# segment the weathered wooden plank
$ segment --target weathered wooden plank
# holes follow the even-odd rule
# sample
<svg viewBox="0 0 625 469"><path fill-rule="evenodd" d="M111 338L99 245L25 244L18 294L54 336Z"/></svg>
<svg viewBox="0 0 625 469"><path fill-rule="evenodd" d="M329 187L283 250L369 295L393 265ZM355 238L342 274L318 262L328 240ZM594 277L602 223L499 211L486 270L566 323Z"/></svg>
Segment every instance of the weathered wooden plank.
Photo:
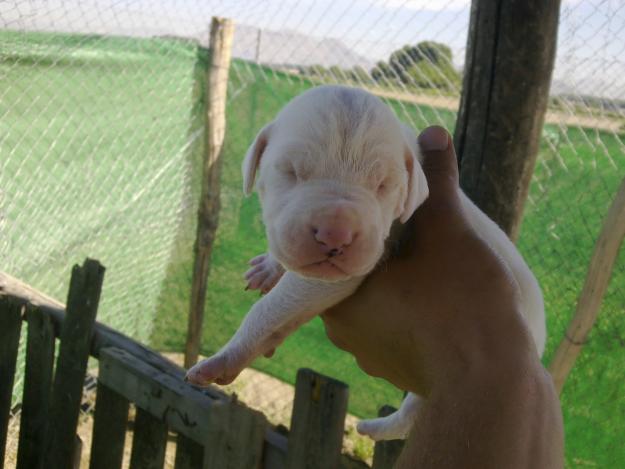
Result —
<svg viewBox="0 0 625 469"><path fill-rule="evenodd" d="M387 441L379 441L375 443L372 469L392 469L402 450L404 445L404 440L391 440ZM379 417L384 417L393 413L397 410L394 407L385 405L386 406L381 407L378 414Z"/></svg>
<svg viewBox="0 0 625 469"><path fill-rule="evenodd" d="M534 167L543 125L555 55L560 1L528 0L474 0L472 4L464 73L463 88L454 141L460 160L460 184L469 197L514 240L518 234L524 205Z"/></svg>
<svg viewBox="0 0 625 469"><path fill-rule="evenodd" d="M319 374L309 369L300 369L297 374L295 394L287 454L287 468L292 469L309 469L322 468L334 469L340 466L341 451L348 397L348 386L341 382Z"/></svg>
<svg viewBox="0 0 625 469"><path fill-rule="evenodd" d="M236 402L231 402L228 407L228 412L223 414L221 420L214 420L211 428L211 432L205 443L204 469L252 469L260 467L263 454L264 437L267 424L266 418L262 414Z"/></svg>
<svg viewBox="0 0 625 469"><path fill-rule="evenodd" d="M189 385L181 379L177 379L152 367L126 351L114 348L107 348L100 351L99 381L124 396L129 400L150 413L161 418L172 430L185 435L203 446L209 432L213 420L229 402L214 399L206 395L200 390Z"/></svg>
<svg viewBox="0 0 625 469"><path fill-rule="evenodd" d="M37 306L42 305L48 305L64 309L64 305L58 301L50 297L44 293L10 275L4 272L0 271L0 296L10 296L18 298L25 303L30 303Z"/></svg>
<svg viewBox="0 0 625 469"><path fill-rule="evenodd" d="M164 464L168 432L166 423L137 406L134 424L134 431L130 465L130 469L162 469Z"/></svg>
<svg viewBox="0 0 625 469"><path fill-rule="evenodd" d="M230 427L228 447L234 448L227 468L235 469L259 468L261 464L263 454L264 436L268 423L264 415L245 406L237 403L230 406Z"/></svg>
<svg viewBox="0 0 625 469"><path fill-rule="evenodd" d="M575 313L560 344L555 353L549 368L554 380L557 391L561 393L566 379L583 347L599 313L602 301L610 281L615 263L625 236L625 180L624 178L604 220L600 234L596 242L584 284L577 303Z"/></svg>
<svg viewBox="0 0 625 469"><path fill-rule="evenodd" d="M123 395L154 416L158 416L172 429L207 448L204 452L203 467L224 469L229 468L258 467L262 457L262 448L265 435L266 422L262 414L243 407L239 404L211 398L181 380L177 380L152 368L126 352L116 349L102 349L99 376L100 381Z"/></svg>
<svg viewBox="0 0 625 469"><path fill-rule="evenodd" d="M229 422L228 416L230 403L227 402L223 412L214 415L208 428L208 431L204 438L204 455L202 469L224 469L228 452L227 443L228 442Z"/></svg>
<svg viewBox="0 0 625 469"><path fill-rule="evenodd" d="M199 444L182 434L178 434L176 446L175 469L198 469L202 466L204 450L203 446Z"/></svg>
<svg viewBox="0 0 625 469"><path fill-rule="evenodd" d="M226 109L228 74L229 73L234 25L230 19L213 17L211 24L209 41L210 51L205 93L206 100L205 104L206 114L204 136L205 149L200 199L198 209L197 230L194 248L194 262L187 336L185 347L184 365L188 369L198 361L207 285L210 266L210 259L217 228L220 208L220 185L223 145L226 127Z"/></svg>
<svg viewBox="0 0 625 469"><path fill-rule="evenodd" d="M185 370L150 348L101 323L96 322L91 343L91 355L98 358L100 349L108 347L114 347L125 350L137 357L147 364L177 379L182 379L185 374ZM19 301L30 303L37 306L44 312L52 318L56 335L59 336L65 316L65 306L60 302L51 298L39 291L4 272L0 272L0 296L6 296L15 298ZM213 387L205 389L203 393L208 394L216 398L227 398L226 394Z"/></svg>
<svg viewBox="0 0 625 469"><path fill-rule="evenodd" d="M266 469L286 469L286 458L288 446L288 440L286 436L268 428L265 433L265 443L263 455L262 467Z"/></svg>
<svg viewBox="0 0 625 469"><path fill-rule="evenodd" d="M4 460L8 427L12 398L12 393L16 368L16 364L22 321L22 314L23 304L10 298L0 297L0 468Z"/></svg>
<svg viewBox="0 0 625 469"><path fill-rule="evenodd" d="M80 469L83 445L82 439L78 435L74 435L74 442L72 460L72 469Z"/></svg>
<svg viewBox="0 0 625 469"><path fill-rule="evenodd" d="M354 458L347 454L342 454L341 459L341 469L370 469L370 466L366 463L360 460Z"/></svg>
<svg viewBox="0 0 625 469"><path fill-rule="evenodd" d="M148 374L161 374L157 381L171 384L175 388L179 386L192 391L196 399L198 394L202 399L212 401L217 400L226 401L228 396L215 387L198 390L183 382L185 370L148 347L101 323L95 323L91 344L91 355L101 359L101 351L117 349L134 358L133 363L141 363L141 373L144 378L139 379L135 389L132 383L120 384L120 389L126 389L125 397L135 396L142 392L150 393L152 389ZM51 319L57 337L65 319L64 305L5 273L0 272L0 298L11 298L15 301L33 304ZM265 431L265 447L263 453L264 467L271 469L281 469L285 468L287 441L286 437L271 429ZM167 413L171 421L183 415L181 409L174 407ZM100 360L100 379L107 374L106 369L107 357ZM202 438L206 435L205 429L198 429L196 433L196 443L203 444ZM174 393L172 401L176 402L181 395ZM170 421L170 428L177 429ZM115 368L120 368L119 363ZM108 362L110 366L110 356Z"/></svg>
<svg viewBox="0 0 625 469"><path fill-rule="evenodd" d="M91 338L99 301L105 269L98 261L87 259L82 266L74 266L68 296L66 317L60 334L60 344L50 406L49 428L46 449L48 467L63 468L71 467L74 453L75 438Z"/></svg>
<svg viewBox="0 0 625 469"><path fill-rule="evenodd" d="M123 457L129 406L128 400L99 381L97 388L90 462L90 469L117 469L121 468Z"/></svg>
<svg viewBox="0 0 625 469"><path fill-rule="evenodd" d="M17 465L17 469L42 468L45 460L42 449L45 445L47 422L51 393L54 357L55 338L53 325L49 316L34 306L28 305L26 309L26 315L28 326L27 349L20 426Z"/></svg>

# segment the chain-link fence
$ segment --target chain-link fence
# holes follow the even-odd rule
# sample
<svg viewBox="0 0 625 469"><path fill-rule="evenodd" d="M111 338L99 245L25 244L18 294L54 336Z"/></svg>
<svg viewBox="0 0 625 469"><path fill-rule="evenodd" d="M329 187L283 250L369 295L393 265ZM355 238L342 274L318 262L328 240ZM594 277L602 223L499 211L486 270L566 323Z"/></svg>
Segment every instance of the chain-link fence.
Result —
<svg viewBox="0 0 625 469"><path fill-rule="evenodd" d="M186 0L31 1L0 2L0 268L59 299L64 299L70 266L88 256L98 258L108 268L99 316L100 320L163 351L182 351L185 339L203 138L202 87L210 17L227 16L236 22L230 78L220 226L213 256L202 352L208 355L226 342L256 297L242 288L248 259L267 249L256 197L243 199L238 165L258 130L292 97L318 83L345 83L368 88L385 99L404 121L419 129L438 123L453 131L460 90L470 6L468 0L437 2L430 0L320 0L208 1ZM518 245L543 285L547 307L549 334L546 363L560 340L575 305L601 221L625 171L625 6L618 0L563 1L556 64L548 116ZM621 377L625 358L625 258L622 252L599 318L562 395L569 466L616 467L625 464L625 385ZM272 359L259 359L254 366L282 381L293 383L297 367L307 366L347 381L351 385L350 413L370 418L382 403L399 404L400 392L359 372L351 358L329 345L319 321L313 321L286 342ZM283 386L261 377L246 386L263 390L248 397L261 407L272 406L283 422L289 405Z"/></svg>

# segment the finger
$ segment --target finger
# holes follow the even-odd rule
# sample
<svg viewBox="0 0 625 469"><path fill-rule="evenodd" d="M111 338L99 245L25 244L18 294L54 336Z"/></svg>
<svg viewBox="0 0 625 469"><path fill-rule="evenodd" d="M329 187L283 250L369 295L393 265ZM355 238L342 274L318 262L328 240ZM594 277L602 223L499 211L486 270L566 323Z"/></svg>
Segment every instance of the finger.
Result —
<svg viewBox="0 0 625 469"><path fill-rule="evenodd" d="M419 135L418 140L423 157L422 167L428 183L429 195L423 205L416 211L413 221L414 229L418 232L424 232L424 227L429 234L437 238L444 234L456 236L460 233L466 233L470 225L464 213L459 184L458 168L456 155L451 136L444 128L433 126L426 129Z"/></svg>
<svg viewBox="0 0 625 469"><path fill-rule="evenodd" d="M446 130L438 126L432 126L427 128L419 135L418 140L423 157L422 168L426 176L429 188L429 195L428 199L438 202L443 201L456 201L459 184L458 168L456 155L451 136Z"/></svg>

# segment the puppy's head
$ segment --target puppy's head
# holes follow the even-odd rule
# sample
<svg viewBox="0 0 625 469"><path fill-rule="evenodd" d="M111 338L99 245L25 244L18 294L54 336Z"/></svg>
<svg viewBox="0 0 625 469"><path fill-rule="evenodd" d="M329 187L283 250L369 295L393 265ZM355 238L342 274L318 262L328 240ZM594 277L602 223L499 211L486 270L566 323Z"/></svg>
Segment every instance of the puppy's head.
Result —
<svg viewBox="0 0 625 469"><path fill-rule="evenodd" d="M244 192L249 195L256 179L271 253L287 268L307 277L338 280L368 273L381 257L392 222L397 219L404 223L428 195L427 182L415 155L416 143L408 142L399 122L391 110L378 98L362 90L336 86L323 86L308 91L292 100L259 134L247 153L243 165Z"/></svg>

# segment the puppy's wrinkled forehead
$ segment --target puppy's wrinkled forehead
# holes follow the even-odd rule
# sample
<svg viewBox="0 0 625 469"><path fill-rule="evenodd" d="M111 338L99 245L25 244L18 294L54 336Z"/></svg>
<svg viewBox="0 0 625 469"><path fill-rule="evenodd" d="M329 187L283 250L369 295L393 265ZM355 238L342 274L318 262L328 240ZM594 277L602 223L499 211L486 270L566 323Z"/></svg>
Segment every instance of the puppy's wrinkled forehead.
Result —
<svg viewBox="0 0 625 469"><path fill-rule="evenodd" d="M361 172L392 154L401 160L403 140L399 123L392 111L377 97L358 89L337 87L319 87L295 98L280 112L276 119L279 124L276 129L286 153L298 152L307 156L308 161L313 162L318 170L348 172Z"/></svg>

